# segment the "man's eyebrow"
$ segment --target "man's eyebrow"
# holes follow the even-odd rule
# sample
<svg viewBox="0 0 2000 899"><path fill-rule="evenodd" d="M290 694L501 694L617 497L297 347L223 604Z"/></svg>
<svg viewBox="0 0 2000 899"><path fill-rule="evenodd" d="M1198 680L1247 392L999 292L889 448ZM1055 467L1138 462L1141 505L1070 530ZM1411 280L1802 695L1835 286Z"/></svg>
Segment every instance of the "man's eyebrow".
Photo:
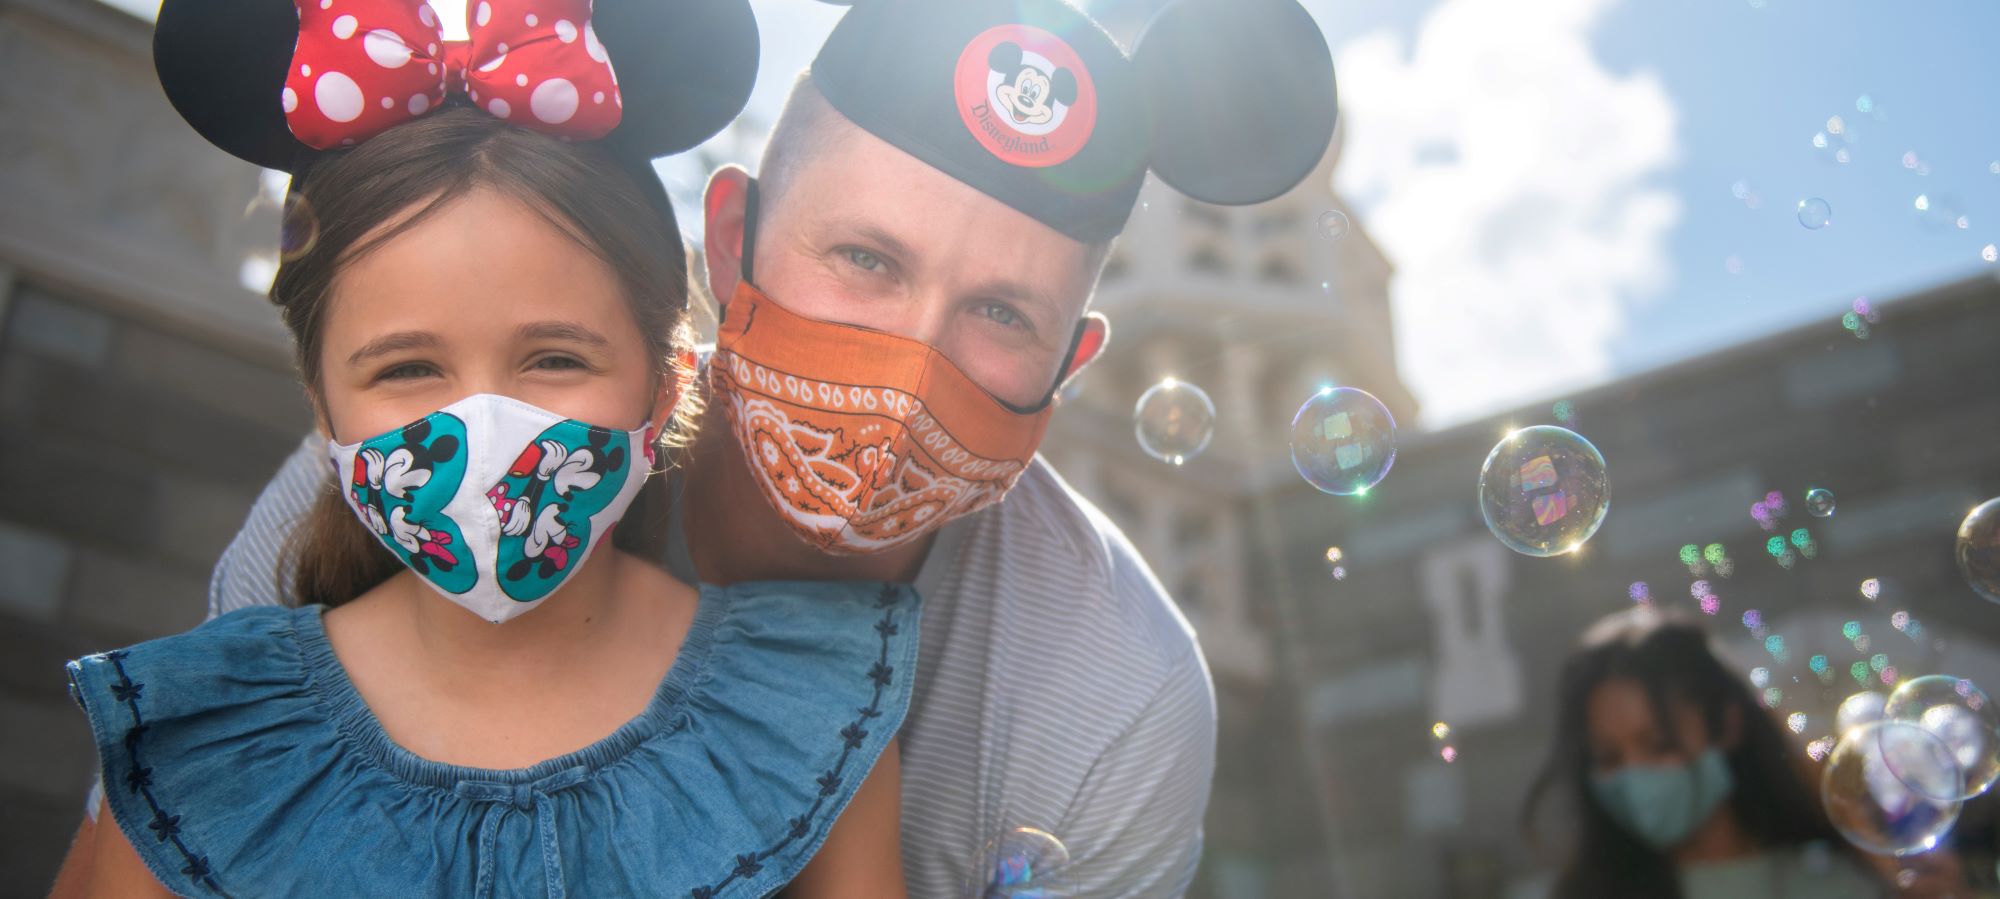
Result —
<svg viewBox="0 0 2000 899"><path fill-rule="evenodd" d="M402 331L385 335L369 342L354 352L346 362L350 365L357 365L372 358L412 349L431 349L442 345L442 341L436 334L425 331Z"/></svg>
<svg viewBox="0 0 2000 899"><path fill-rule="evenodd" d="M601 349L610 348L611 342L605 336L573 322L557 321L545 321L525 324L518 329L518 336L524 340L555 340L575 342Z"/></svg>
<svg viewBox="0 0 2000 899"><path fill-rule="evenodd" d="M851 226L853 230L862 240L875 246L884 253L908 265L914 261L913 252L907 244L894 235L876 225L864 223L858 223Z"/></svg>

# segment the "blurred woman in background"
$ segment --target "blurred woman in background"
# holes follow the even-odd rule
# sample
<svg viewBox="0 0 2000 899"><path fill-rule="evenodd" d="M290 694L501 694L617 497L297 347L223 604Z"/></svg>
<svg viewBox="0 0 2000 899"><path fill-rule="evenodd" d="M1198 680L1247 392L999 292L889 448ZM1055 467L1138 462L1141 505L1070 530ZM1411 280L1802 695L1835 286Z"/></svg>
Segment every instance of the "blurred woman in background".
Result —
<svg viewBox="0 0 2000 899"><path fill-rule="evenodd" d="M1860 861L1829 823L1779 725L1762 709L1746 683L1719 662L1699 624L1642 607L1604 618L1589 629L1559 675L1556 737L1551 755L1530 789L1524 816L1530 824L1541 801L1553 787L1567 789L1579 824L1574 847L1556 882L1552 896L1713 899L1744 897L1806 897L1834 899L1888 895L1892 890Z"/></svg>

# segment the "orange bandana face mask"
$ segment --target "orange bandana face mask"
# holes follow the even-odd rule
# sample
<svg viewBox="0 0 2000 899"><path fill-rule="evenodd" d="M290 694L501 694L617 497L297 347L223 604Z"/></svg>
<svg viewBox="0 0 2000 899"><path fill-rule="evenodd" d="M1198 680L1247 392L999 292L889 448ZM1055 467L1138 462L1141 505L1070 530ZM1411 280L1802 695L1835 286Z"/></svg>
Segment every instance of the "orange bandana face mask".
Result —
<svg viewBox="0 0 2000 899"><path fill-rule="evenodd" d="M874 330L811 319L789 312L745 280L741 280L720 329L708 372L712 392L766 498L802 539L828 554L863 554L884 550L917 538L951 520L999 501L1025 470L1043 438L1052 409L1047 399L1031 410L1014 409L979 386L940 352L922 342Z"/></svg>

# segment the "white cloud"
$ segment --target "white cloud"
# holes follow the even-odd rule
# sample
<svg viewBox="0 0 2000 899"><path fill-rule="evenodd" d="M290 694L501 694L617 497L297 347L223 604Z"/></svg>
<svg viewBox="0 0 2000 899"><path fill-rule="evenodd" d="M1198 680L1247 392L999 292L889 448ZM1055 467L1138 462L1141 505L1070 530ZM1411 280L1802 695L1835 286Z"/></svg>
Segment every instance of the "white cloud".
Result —
<svg viewBox="0 0 2000 899"><path fill-rule="evenodd" d="M1675 106L1653 74L1612 74L1593 54L1589 33L1608 0L1443 0L1421 23L1411 52L1390 32L1374 32L1341 46L1336 53L1346 136L1335 183L1397 268L1392 288L1400 363L1433 428L1600 381L1612 371L1609 343L1621 331L1627 307L1659 293L1668 274L1667 235L1680 217L1680 201L1656 182L1675 159Z"/></svg>

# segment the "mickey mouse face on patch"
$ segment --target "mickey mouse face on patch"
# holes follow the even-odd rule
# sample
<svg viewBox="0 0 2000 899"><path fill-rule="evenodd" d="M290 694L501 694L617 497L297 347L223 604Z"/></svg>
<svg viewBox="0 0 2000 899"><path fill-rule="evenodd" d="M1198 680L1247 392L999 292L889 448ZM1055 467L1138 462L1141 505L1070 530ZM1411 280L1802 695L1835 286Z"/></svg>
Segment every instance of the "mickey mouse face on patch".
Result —
<svg viewBox="0 0 2000 899"><path fill-rule="evenodd" d="M980 144L995 156L1011 164L1028 167L1054 166L1071 158L1087 144L1096 119L1096 93L1089 74L1075 50L1055 35L1033 26L1010 24L990 28L973 39L962 52L955 71L955 94L962 120Z"/></svg>

